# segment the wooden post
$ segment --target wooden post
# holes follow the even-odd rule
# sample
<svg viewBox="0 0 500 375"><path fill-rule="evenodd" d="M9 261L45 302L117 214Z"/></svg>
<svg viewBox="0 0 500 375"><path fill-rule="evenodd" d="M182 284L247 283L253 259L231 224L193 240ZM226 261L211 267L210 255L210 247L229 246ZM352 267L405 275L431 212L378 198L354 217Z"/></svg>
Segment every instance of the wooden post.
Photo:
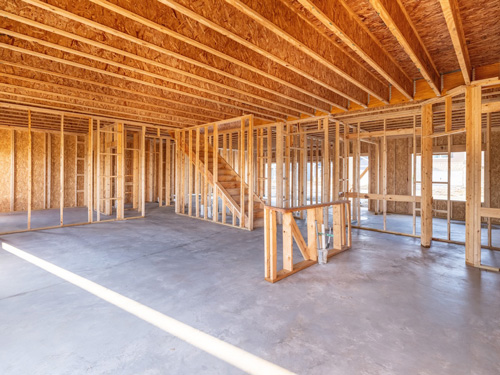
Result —
<svg viewBox="0 0 500 375"><path fill-rule="evenodd" d="M197 128L195 138L196 136L195 157L195 197L196 201L195 203L196 217L200 217L200 209L199 205L200 201L199 197L200 191L200 172L199 168L200 164L200 128Z"/></svg>
<svg viewBox="0 0 500 375"><path fill-rule="evenodd" d="M124 159L125 153L124 148L124 130L123 123L117 123L116 146L116 156L117 160L116 169L116 217L119 221L124 219L125 184L124 181Z"/></svg>
<svg viewBox="0 0 500 375"><path fill-rule="evenodd" d="M204 168L205 172L204 185L204 190L203 188L204 193L203 197L204 213L204 219L207 220L208 218L208 180L207 175L208 177L208 165L209 161L208 159L209 151L208 147L209 145L208 130L208 126L204 126Z"/></svg>
<svg viewBox="0 0 500 375"><path fill-rule="evenodd" d="M243 119L241 120L240 129L239 156L239 172L241 180L240 189L240 213L241 211L240 220L240 227L245 227L245 182L244 184L245 169L245 123ZM270 183L270 180L267 181Z"/></svg>
<svg viewBox="0 0 500 375"><path fill-rule="evenodd" d="M15 131L13 128L11 131L11 150L10 171L10 210L12 213L15 209Z"/></svg>
<svg viewBox="0 0 500 375"><path fill-rule="evenodd" d="M64 148L64 114L61 115L60 132L60 225L62 226L64 222L63 214L64 204Z"/></svg>
<svg viewBox="0 0 500 375"><path fill-rule="evenodd" d="M163 182L164 178L163 157L163 140L160 135L159 138L159 158L158 165L159 163L158 172L158 195L159 207L163 207ZM158 134L160 134L159 129L158 130Z"/></svg>
<svg viewBox="0 0 500 375"><path fill-rule="evenodd" d="M32 198L32 136L31 127L32 123L31 110L28 110L28 168L28 184L27 188L28 200L27 225L27 230L31 229L31 220Z"/></svg>
<svg viewBox="0 0 500 375"><path fill-rule="evenodd" d="M171 186L172 178L171 165L172 161L171 154L172 153L171 148L171 143L172 143L170 138L168 138L165 145L166 149L165 156L166 156L165 169L165 204L166 206L170 206L171 200Z"/></svg>
<svg viewBox="0 0 500 375"><path fill-rule="evenodd" d="M214 122L213 129L213 180L214 178L213 185L213 221L218 222L218 192L219 192L217 184L218 180L218 161L219 147L218 126ZM244 175L241 175L242 181L242 187L243 185Z"/></svg>
<svg viewBox="0 0 500 375"><path fill-rule="evenodd" d="M188 215L191 216L193 215L192 199L193 185L193 163L195 162L193 159L193 130L187 130L187 144L185 148L189 151L186 158L187 166L186 165L187 170L188 188L187 194L188 204Z"/></svg>
<svg viewBox="0 0 500 375"><path fill-rule="evenodd" d="M137 132L133 132L133 160L132 165L133 163L132 169L133 167L132 176L133 183L132 190L132 207L140 211L139 199L140 181L139 177L140 163L140 141L139 143L140 134Z"/></svg>
<svg viewBox="0 0 500 375"><path fill-rule="evenodd" d="M292 230L293 212L288 212L283 214L283 226L282 231L283 229L283 269L289 271L293 271L293 243Z"/></svg>
<svg viewBox="0 0 500 375"><path fill-rule="evenodd" d="M322 184L322 203L328 202L330 194L330 168L329 145L329 122L327 116L322 120L323 124L324 140L322 153L323 153L322 169L323 173Z"/></svg>
<svg viewBox="0 0 500 375"><path fill-rule="evenodd" d="M100 220L101 208L101 139L100 124L100 120L97 120L96 144L96 202L96 219L99 223Z"/></svg>
<svg viewBox="0 0 500 375"><path fill-rule="evenodd" d="M283 146L283 128L284 124L278 123L276 126L276 145L275 149L276 157L276 207L284 207L283 196L283 151L284 153Z"/></svg>
<svg viewBox="0 0 500 375"><path fill-rule="evenodd" d="M426 247L430 247L432 239L432 171L433 167L432 162L432 138L429 136L433 134L433 125L432 118L433 114L432 107L432 103L422 106L421 124L422 122L421 153L421 246Z"/></svg>
<svg viewBox="0 0 500 375"><path fill-rule="evenodd" d="M145 215L145 211L146 189L146 181L145 179L146 175L145 170L146 172L146 163L145 165L146 159L145 151L146 127L144 126L142 127L141 138L140 152L141 158L140 156L141 162L141 174L140 178L141 182L141 200L140 204L141 210L141 216L144 217Z"/></svg>
<svg viewBox="0 0 500 375"><path fill-rule="evenodd" d="M88 218L88 222L92 223L93 221L93 161L93 119L89 117L89 128L88 139L87 146L88 144L87 157L87 200Z"/></svg>
<svg viewBox="0 0 500 375"><path fill-rule="evenodd" d="M254 194L254 174L253 151L254 147L253 136L253 115L251 115L248 120L248 129L247 144L248 142L247 157L248 185L248 219L249 217L248 228L249 230L253 230L254 224L253 216Z"/></svg>
<svg viewBox="0 0 500 375"><path fill-rule="evenodd" d="M339 199L339 183L340 161L340 124L337 120L335 123L335 146L334 151L335 149L334 161L333 184L333 200Z"/></svg>
<svg viewBox="0 0 500 375"><path fill-rule="evenodd" d="M491 207L491 119L492 113L487 113L486 142L485 162L484 171L484 207ZM490 248L492 245L492 228L491 217L487 217L487 222L488 230L487 228L488 235L488 239L487 243Z"/></svg>
<svg viewBox="0 0 500 375"><path fill-rule="evenodd" d="M466 88L465 103L466 146L466 239L465 244L466 260L466 264L477 267L481 265L481 224L480 220L481 194L481 86L471 86Z"/></svg>

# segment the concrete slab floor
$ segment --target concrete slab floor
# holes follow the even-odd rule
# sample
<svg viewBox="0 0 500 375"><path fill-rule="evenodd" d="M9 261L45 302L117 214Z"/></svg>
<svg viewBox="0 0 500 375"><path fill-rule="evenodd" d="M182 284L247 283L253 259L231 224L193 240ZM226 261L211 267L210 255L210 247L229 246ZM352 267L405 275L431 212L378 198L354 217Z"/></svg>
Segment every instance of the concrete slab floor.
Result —
<svg viewBox="0 0 500 375"><path fill-rule="evenodd" d="M146 219L108 223L2 236L1 240L133 299L172 317L299 374L498 374L500 365L500 275L465 267L463 246L435 242L430 249L421 249L418 239L366 231L353 230L353 249L332 258L326 266L315 265L274 285L263 281L263 230L249 232L175 215L171 208L151 208ZM195 348L163 331L7 252L0 250L0 374L241 374L240 370ZM500 262L500 253L491 252L492 261Z"/></svg>

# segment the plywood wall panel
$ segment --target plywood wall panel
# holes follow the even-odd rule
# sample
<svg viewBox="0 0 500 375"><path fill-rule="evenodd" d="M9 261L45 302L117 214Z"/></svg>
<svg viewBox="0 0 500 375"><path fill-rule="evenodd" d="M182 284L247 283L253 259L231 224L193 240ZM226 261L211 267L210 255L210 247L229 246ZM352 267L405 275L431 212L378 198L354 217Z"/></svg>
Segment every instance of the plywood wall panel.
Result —
<svg viewBox="0 0 500 375"><path fill-rule="evenodd" d="M16 142L15 149L15 200L14 211L23 211L27 210L28 204L28 191L26 187L28 186L28 145L29 143L27 131L19 131L15 130L15 137Z"/></svg>
<svg viewBox="0 0 500 375"><path fill-rule="evenodd" d="M58 134L51 137L51 168L52 172L50 180L51 182L51 208L59 208L60 204L60 156L60 137Z"/></svg>
<svg viewBox="0 0 500 375"><path fill-rule="evenodd" d="M32 134L32 210L37 210L44 209L45 195L45 143L46 133L34 132Z"/></svg>
<svg viewBox="0 0 500 375"><path fill-rule="evenodd" d="M64 150L65 154L64 163L64 207L75 207L76 204L75 199L76 175L76 165L75 154L77 145L76 142L76 136L70 135L64 135Z"/></svg>
<svg viewBox="0 0 500 375"><path fill-rule="evenodd" d="M10 211L10 200L11 194L10 190L11 182L11 171L12 151L11 146L12 134L11 130L7 129L0 129L0 174L1 178L0 189L0 212L6 212Z"/></svg>

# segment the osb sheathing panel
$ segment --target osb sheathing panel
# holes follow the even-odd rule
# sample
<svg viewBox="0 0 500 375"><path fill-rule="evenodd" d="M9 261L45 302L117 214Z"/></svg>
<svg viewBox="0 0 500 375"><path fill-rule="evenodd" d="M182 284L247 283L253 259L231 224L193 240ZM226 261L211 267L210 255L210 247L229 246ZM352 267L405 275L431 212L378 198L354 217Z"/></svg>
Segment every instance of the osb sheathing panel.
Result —
<svg viewBox="0 0 500 375"><path fill-rule="evenodd" d="M378 180L378 173L377 175L378 166L376 162L377 147L375 145L369 144L369 183L369 193L377 194L378 192L377 188ZM375 211L376 207L376 200L369 200L369 211Z"/></svg>
<svg viewBox="0 0 500 375"><path fill-rule="evenodd" d="M50 183L51 204L50 208L60 208L60 134L53 134L51 138L51 170L52 172L50 177L51 185Z"/></svg>
<svg viewBox="0 0 500 375"><path fill-rule="evenodd" d="M492 208L500 208L500 132L491 132L491 144L490 165L491 201L490 203Z"/></svg>
<svg viewBox="0 0 500 375"><path fill-rule="evenodd" d="M2 176L0 186L0 212L5 212L10 211L10 201L11 193L10 189L11 183L11 163L12 159L11 140L12 134L11 130L7 129L0 129L0 175Z"/></svg>
<svg viewBox="0 0 500 375"><path fill-rule="evenodd" d="M32 210L37 210L44 209L45 193L44 189L45 187L45 141L46 133L32 132Z"/></svg>
<svg viewBox="0 0 500 375"><path fill-rule="evenodd" d="M64 164L64 207L75 207L75 186L76 182L75 180L76 174L75 163L76 137L69 135L65 135L64 140L65 140L64 149L65 153Z"/></svg>
<svg viewBox="0 0 500 375"><path fill-rule="evenodd" d="M410 158L411 142L411 138L399 138L395 140L395 156L396 160L395 167L395 194L402 195L411 195L410 184L410 180L411 176L409 172L411 168ZM396 213L408 213L411 206L411 204L407 202L395 202L394 209Z"/></svg>
<svg viewBox="0 0 500 375"><path fill-rule="evenodd" d="M28 204L28 191L26 187L28 186L28 146L29 142L28 137L28 132L24 131L19 131L15 130L15 139L16 143L15 148L15 204L14 209L17 211L23 211L27 210Z"/></svg>
<svg viewBox="0 0 500 375"><path fill-rule="evenodd" d="M261 68L272 74L277 74L291 82L295 82L306 87L312 85L319 94L326 91L318 85L312 84L302 77L268 60L262 56L244 47L224 36L205 27L161 4L149 2L145 3L138 2L122 3L118 4L140 15L153 20L164 26L190 38L199 41L256 67ZM242 76L250 80L255 80L255 74L235 64L230 64L225 60L173 38L166 38L165 34L151 29L93 4L88 3L60 1L50 1L54 4L84 17L98 19L102 23L117 29L122 32L129 33L147 41L175 52L180 52L184 55L200 62L214 66L237 76ZM112 43L133 53L146 56L150 56L154 53L145 48L107 34L106 43ZM176 60L164 55L159 55L159 61L202 75L211 74L215 80L220 81L221 77L205 72L201 68ZM85 27L85 36L97 40L102 40L102 32ZM76 22L63 20L58 22L65 22L64 27L74 30L78 33L82 33L82 27ZM265 85L279 89L279 84L267 79ZM209 8L209 4L205 4L205 8ZM257 81L262 77L258 76ZM248 21L244 26L248 26Z"/></svg>
<svg viewBox="0 0 500 375"><path fill-rule="evenodd" d="M394 139L387 139L387 175L386 183L387 189L387 194L396 194L395 178L396 158L395 152L396 150L395 144L396 140ZM395 212L395 202L387 201L387 212Z"/></svg>

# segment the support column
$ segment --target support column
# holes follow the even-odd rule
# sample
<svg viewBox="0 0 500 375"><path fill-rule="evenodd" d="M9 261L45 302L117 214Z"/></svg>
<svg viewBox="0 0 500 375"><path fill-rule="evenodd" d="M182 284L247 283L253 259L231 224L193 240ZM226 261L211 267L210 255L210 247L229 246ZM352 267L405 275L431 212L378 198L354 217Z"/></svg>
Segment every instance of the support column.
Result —
<svg viewBox="0 0 500 375"><path fill-rule="evenodd" d="M466 264L477 267L481 265L481 225L480 221L481 193L481 87L466 87L465 106L466 144L466 239L465 244L466 260Z"/></svg>
<svg viewBox="0 0 500 375"><path fill-rule="evenodd" d="M433 134L432 114L432 103L422 106L421 124L422 122L421 153L421 246L426 247L430 247L432 239L432 168L432 138L428 136Z"/></svg>

